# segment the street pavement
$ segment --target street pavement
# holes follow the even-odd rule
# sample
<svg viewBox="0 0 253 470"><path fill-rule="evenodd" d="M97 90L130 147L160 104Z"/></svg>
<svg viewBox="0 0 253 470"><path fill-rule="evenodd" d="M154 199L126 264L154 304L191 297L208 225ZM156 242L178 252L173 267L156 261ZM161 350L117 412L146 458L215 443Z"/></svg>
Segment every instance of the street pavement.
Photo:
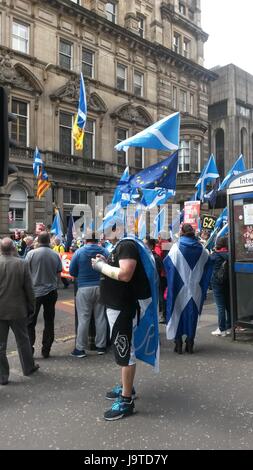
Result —
<svg viewBox="0 0 253 470"><path fill-rule="evenodd" d="M40 354L43 323L41 311L39 319L35 358L40 365L40 370L30 377L23 377L12 334L9 341L10 383L6 386L0 386L1 425L0 430L0 450L11 449L65 449L100 450L123 449L130 450L213 449L253 449L253 407L252 392L253 370L253 331L240 333L235 343L229 338L214 337L209 333L218 326L211 293L209 294L198 328L194 355L184 354L180 356L173 352L173 343L166 340L164 325L161 325L161 349L160 374L155 374L151 367L138 363L136 381L137 394L135 415L113 422L104 422L103 413L112 403L104 399L105 394L115 383L119 383L119 371L110 352L103 356L98 356L95 351L88 351L88 357L80 359L71 357L70 353L74 346L73 286L65 290L60 287L56 318L56 340L52 349L52 357L44 360Z"/></svg>

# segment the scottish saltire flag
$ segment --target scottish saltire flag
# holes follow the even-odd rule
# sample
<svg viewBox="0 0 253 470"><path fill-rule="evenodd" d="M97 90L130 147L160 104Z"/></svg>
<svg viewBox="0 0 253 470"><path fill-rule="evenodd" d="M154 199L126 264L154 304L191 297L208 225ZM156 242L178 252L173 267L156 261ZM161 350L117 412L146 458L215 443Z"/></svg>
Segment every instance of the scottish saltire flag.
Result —
<svg viewBox="0 0 253 470"><path fill-rule="evenodd" d="M227 223L228 219L228 210L226 206L216 221L214 229L216 228L220 228L225 224Z"/></svg>
<svg viewBox="0 0 253 470"><path fill-rule="evenodd" d="M40 153L38 148L37 145L34 153L33 170L35 177L38 178L40 173L41 168L44 168L44 162L42 161Z"/></svg>
<svg viewBox="0 0 253 470"><path fill-rule="evenodd" d="M127 139L121 142L115 146L115 150L122 151L120 150L126 151L130 147L137 147L157 149L157 150L174 151L178 149L179 145L180 123L180 114L178 112L166 117L140 132L134 136Z"/></svg>
<svg viewBox="0 0 253 470"><path fill-rule="evenodd" d="M56 209L55 212L55 214L52 226L50 232L56 236L60 238L62 238L63 234L61 226L61 221L60 214L58 209Z"/></svg>
<svg viewBox="0 0 253 470"><path fill-rule="evenodd" d="M197 200L204 201L204 197L206 192L207 184L220 177L217 169L215 160L214 155L211 155L208 162L202 171L202 172L196 184L197 191L196 196L197 196Z"/></svg>
<svg viewBox="0 0 253 470"><path fill-rule="evenodd" d="M166 318L167 322L166 331L167 339L174 339L184 335L194 340L199 315L200 316L208 287L212 273L213 265L207 252L197 240L187 237L180 237L179 242L174 244L164 262L169 289L167 299L167 311Z"/></svg>
<svg viewBox="0 0 253 470"><path fill-rule="evenodd" d="M142 240L147 237L146 217L146 213L142 213L139 218L138 221L138 237L141 241Z"/></svg>
<svg viewBox="0 0 253 470"><path fill-rule="evenodd" d="M158 277L155 262L151 252L149 252L141 240L136 239L132 237L129 237L124 240L134 240L138 248L139 255L144 269L149 282L151 293L151 297L147 299L137 299L140 307L140 314L138 324L137 323L137 318L134 319L133 329L135 354L136 358L150 365L154 366L157 372L159 369L159 337L158 314L159 297L158 294Z"/></svg>
<svg viewBox="0 0 253 470"><path fill-rule="evenodd" d="M149 209L151 209L156 206L165 204L168 200L174 197L175 197L176 192L174 190L170 190L162 188L156 188L154 189L146 189L142 190L142 194L141 203L147 207Z"/></svg>
<svg viewBox="0 0 253 470"><path fill-rule="evenodd" d="M126 167L118 183L113 196L112 203L112 204L122 203L124 200L124 197L122 197L122 194L128 194L128 185L130 177L129 168L130 167ZM125 198L125 199L127 202L127 198ZM125 204L123 203L122 207Z"/></svg>
<svg viewBox="0 0 253 470"><path fill-rule="evenodd" d="M221 237L226 237L224 236L228 235L228 224L225 224L222 228L217 234L216 240L217 239Z"/></svg>
<svg viewBox="0 0 253 470"><path fill-rule="evenodd" d="M230 182L234 176L236 176L242 172L246 171L245 161L244 160L244 156L241 154L233 166L230 170L225 178L221 184L219 188L219 191L226 189L229 186Z"/></svg>
<svg viewBox="0 0 253 470"><path fill-rule="evenodd" d="M87 107L85 87L83 75L81 72L80 81L80 86L79 103L78 110L74 123L72 131L72 135L75 142L75 149L78 150L83 150L83 145L85 125L86 125L87 113Z"/></svg>
<svg viewBox="0 0 253 470"><path fill-rule="evenodd" d="M164 231L165 225L165 221L166 217L165 208L163 208L157 215L154 219L153 224L154 222L155 228L154 235L154 239L157 239L160 233L160 232Z"/></svg>
<svg viewBox="0 0 253 470"><path fill-rule="evenodd" d="M175 152L174 154L166 159L151 166L141 171L137 174L129 179L129 185L134 188L152 189L157 188L163 188L171 190L176 190L176 184L178 165L178 152Z"/></svg>

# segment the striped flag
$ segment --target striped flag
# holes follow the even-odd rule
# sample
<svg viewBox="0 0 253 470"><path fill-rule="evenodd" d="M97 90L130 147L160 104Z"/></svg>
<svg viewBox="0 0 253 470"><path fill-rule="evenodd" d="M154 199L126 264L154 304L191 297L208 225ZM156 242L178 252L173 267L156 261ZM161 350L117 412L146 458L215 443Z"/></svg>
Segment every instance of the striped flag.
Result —
<svg viewBox="0 0 253 470"><path fill-rule="evenodd" d="M51 183L48 181L48 177L45 171L46 170L41 170L39 176L37 186L37 192L36 196L40 199L41 199L47 190L51 187ZM46 174L46 178L45 176Z"/></svg>
<svg viewBox="0 0 253 470"><path fill-rule="evenodd" d="M37 146L34 153L33 170L35 177L36 175L37 181L37 191L36 196L40 199L51 186L51 184L48 180L48 175L45 169L44 162L42 161L40 153L38 148Z"/></svg>

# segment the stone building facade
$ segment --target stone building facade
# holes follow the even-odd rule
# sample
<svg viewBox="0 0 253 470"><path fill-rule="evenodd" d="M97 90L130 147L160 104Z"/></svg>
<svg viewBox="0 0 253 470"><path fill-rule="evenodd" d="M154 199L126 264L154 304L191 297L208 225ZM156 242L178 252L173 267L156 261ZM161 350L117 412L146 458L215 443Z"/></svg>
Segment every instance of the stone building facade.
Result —
<svg viewBox="0 0 253 470"><path fill-rule="evenodd" d="M220 175L223 177L233 165L240 154L244 154L247 168L252 168L253 164L253 76L232 64L226 66L214 68L218 77L216 81L210 84L209 107L210 135L210 142L211 152L215 154Z"/></svg>
<svg viewBox="0 0 253 470"><path fill-rule="evenodd" d="M73 206L78 203L94 204L95 195L103 195L105 204L109 202L115 185L127 163L133 172L154 163L166 155L149 150L133 149L126 154L114 150L115 143L129 137L170 113L180 110L182 118L177 199L182 202L192 192L196 177L208 155L208 83L216 78L216 74L203 68L203 44L208 38L201 28L200 0L114 0L110 2L102 0L0 0L0 84L7 88L9 95L9 110L16 114L18 120L11 124L11 135L19 146L11 151L11 162L17 165L18 173L9 177L8 185L0 190L0 235L20 227L33 233L36 222L52 223L54 205L59 207L65 223ZM71 135L71 129L78 102L80 70L84 73L88 104L88 119L86 127L85 148L83 152L75 152ZM40 150L53 186L40 201L36 197L36 183L32 170L33 154L36 144Z"/></svg>

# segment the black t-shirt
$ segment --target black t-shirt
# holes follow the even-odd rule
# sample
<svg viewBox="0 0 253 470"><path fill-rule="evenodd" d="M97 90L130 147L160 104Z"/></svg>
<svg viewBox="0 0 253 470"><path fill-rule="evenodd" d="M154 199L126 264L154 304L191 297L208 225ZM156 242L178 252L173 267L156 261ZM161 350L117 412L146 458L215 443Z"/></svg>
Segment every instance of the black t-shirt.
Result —
<svg viewBox="0 0 253 470"><path fill-rule="evenodd" d="M138 299L142 299L149 298L151 295L149 283L140 259L137 246L135 242L131 240L123 240L117 244L111 253L108 259L108 264L114 267L119 267L119 261L125 259L133 259L137 261L136 267L132 279L128 282L117 281L106 276L101 275L100 288L100 302L111 308L118 310L126 309L133 307Z"/></svg>

